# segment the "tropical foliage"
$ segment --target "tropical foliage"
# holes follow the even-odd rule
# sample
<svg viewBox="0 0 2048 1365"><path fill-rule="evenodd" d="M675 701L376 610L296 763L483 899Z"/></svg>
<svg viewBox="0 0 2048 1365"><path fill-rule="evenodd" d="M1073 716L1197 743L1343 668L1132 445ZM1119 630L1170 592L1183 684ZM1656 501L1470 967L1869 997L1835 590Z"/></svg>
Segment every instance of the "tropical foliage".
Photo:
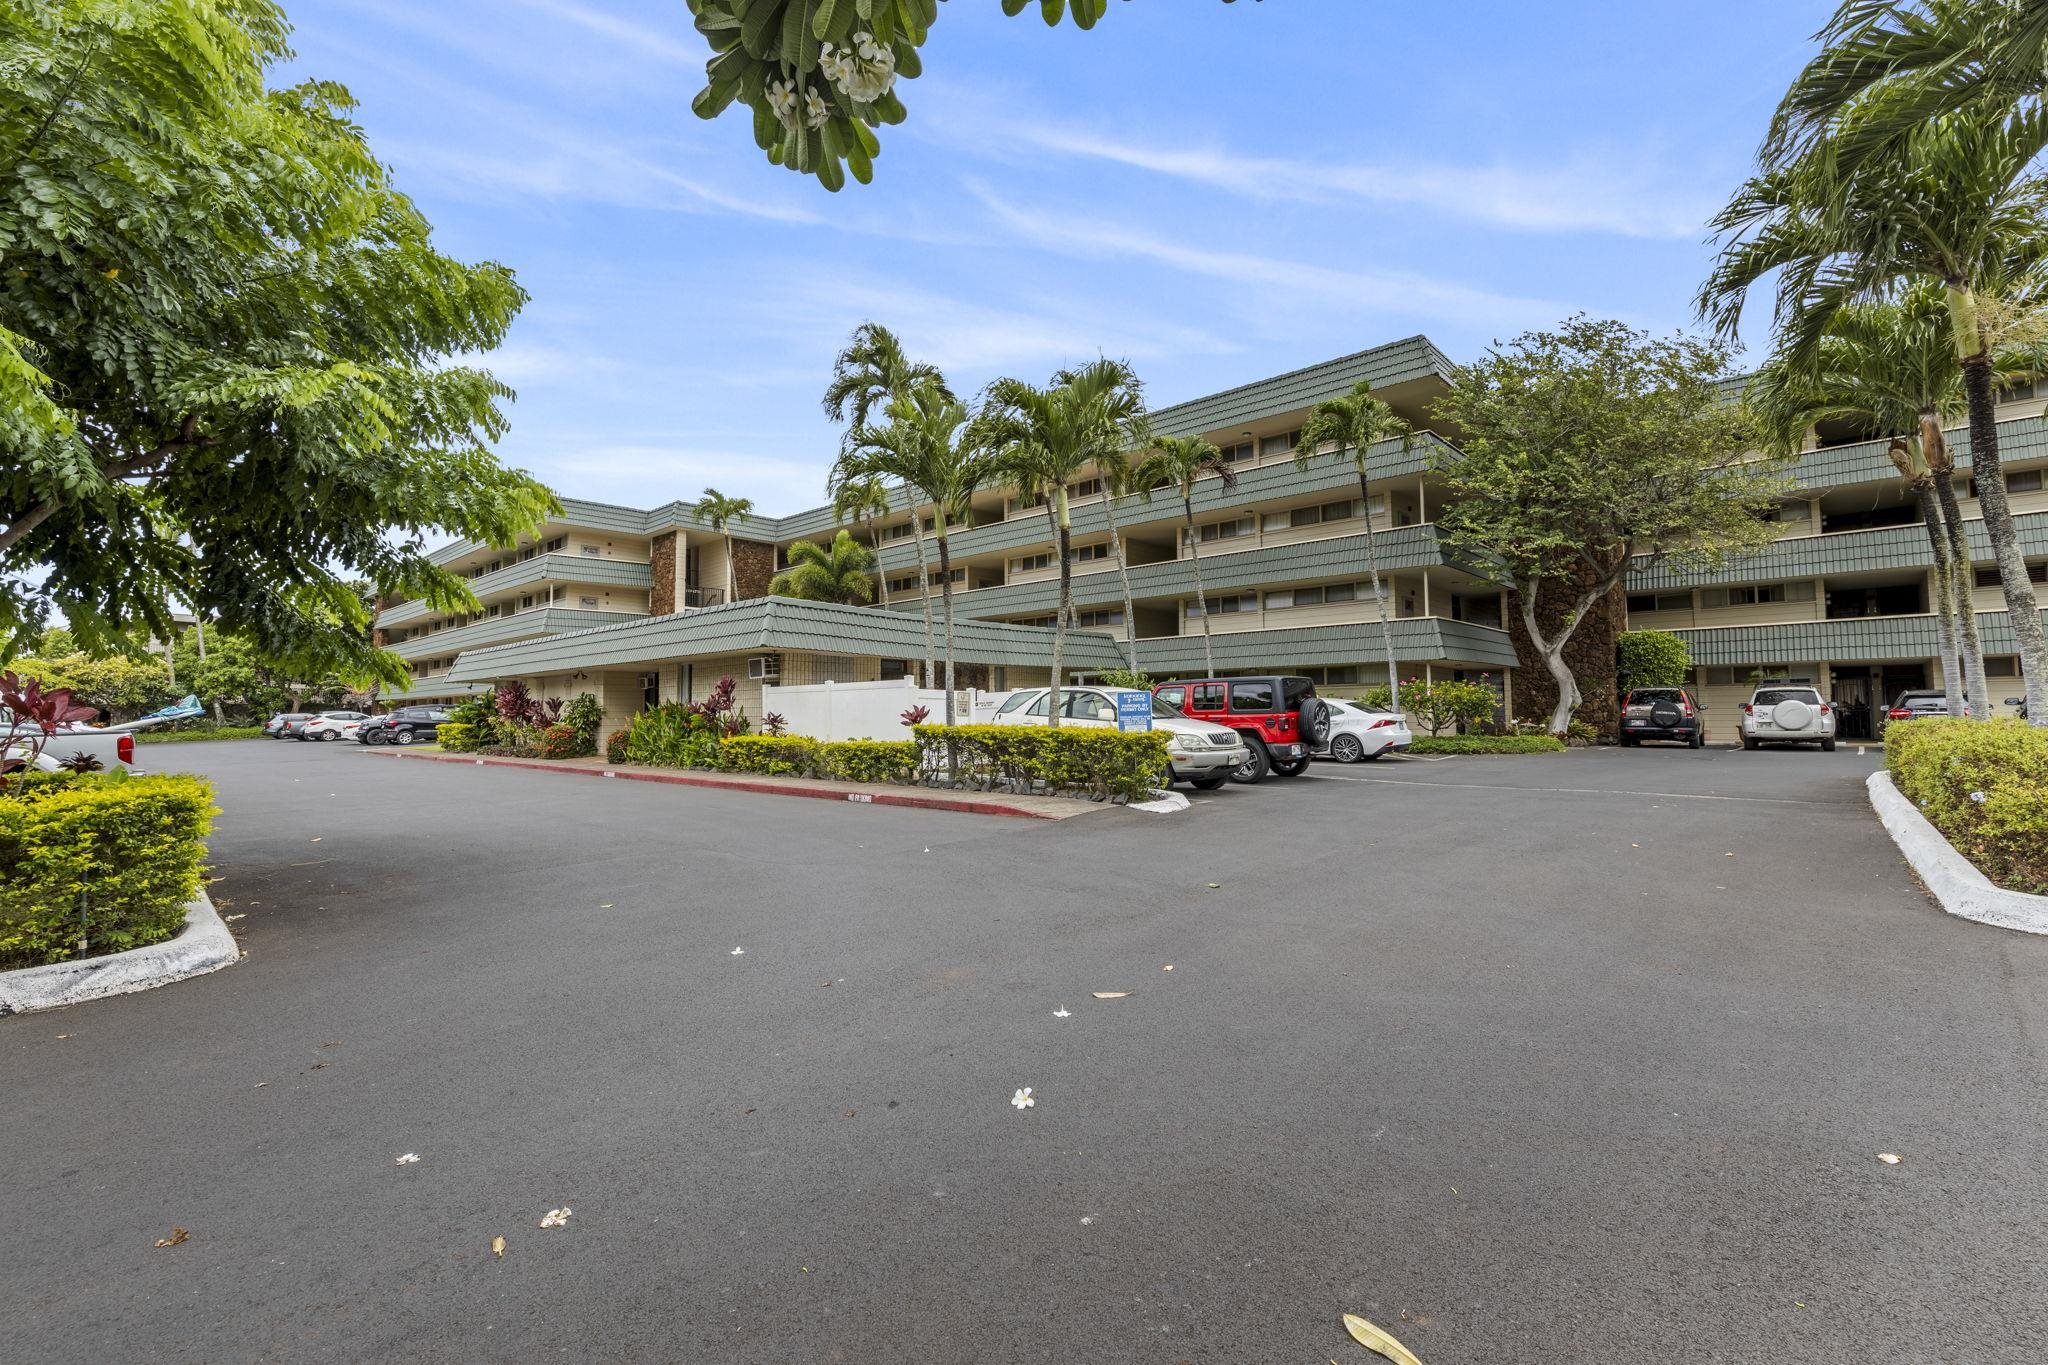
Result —
<svg viewBox="0 0 2048 1365"><path fill-rule="evenodd" d="M736 549L731 529L732 522L753 514L754 503L749 499L724 495L714 488L707 487L693 507L693 514L715 533L724 535L727 561L726 601L737 601L740 596L736 567Z"/></svg>
<svg viewBox="0 0 2048 1365"><path fill-rule="evenodd" d="M1218 448L1200 437L1157 437L1145 463L1163 484L1172 488L1182 501L1185 537L1196 596L1196 605L1201 625L1206 677L1215 675L1212 638L1192 501L1198 479L1215 476L1222 491L1235 489L1237 476Z"/></svg>
<svg viewBox="0 0 2048 1365"><path fill-rule="evenodd" d="M539 483L498 465L489 444L503 434L505 387L464 358L493 350L526 297L504 266L463 264L433 249L428 226L363 138L346 89L317 79L272 89L267 81L288 57L288 26L275 0L0 0L0 233L8 264L0 286L0 659L15 653L53 612L62 611L83 649L108 654L127 625L168 639L174 600L250 640L260 657L299 676L405 681L403 662L368 643L365 609L347 577L451 610L475 607L467 585L425 554L428 533L508 544L557 507Z"/></svg>
<svg viewBox="0 0 2048 1365"><path fill-rule="evenodd" d="M789 568L777 575L770 583L771 594L808 600L858 606L870 603L875 595L874 554L842 528L828 547L802 540L793 543L788 550Z"/></svg>
<svg viewBox="0 0 2048 1365"><path fill-rule="evenodd" d="M1638 687L1676 687L1685 685L1690 678L1692 663L1690 649L1682 638L1671 632L1645 629L1624 631L1617 636L1617 691L1623 695Z"/></svg>

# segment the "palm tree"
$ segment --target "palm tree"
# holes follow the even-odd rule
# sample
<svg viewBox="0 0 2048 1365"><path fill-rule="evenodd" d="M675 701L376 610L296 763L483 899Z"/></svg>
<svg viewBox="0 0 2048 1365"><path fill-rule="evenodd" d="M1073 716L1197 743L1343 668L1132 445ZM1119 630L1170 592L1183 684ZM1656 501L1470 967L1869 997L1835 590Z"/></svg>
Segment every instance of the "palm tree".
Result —
<svg viewBox="0 0 2048 1365"><path fill-rule="evenodd" d="M1123 458L1126 437L1143 416L1142 387L1127 362L1100 359L1087 365L1057 372L1050 386L1042 389L1015 379L998 379L989 385L970 440L993 459L995 474L1025 497L1044 496L1055 534L1059 574L1059 599L1051 655L1051 680L1055 698L1061 689L1065 639L1072 615L1070 485L1088 467ZM1050 707L1049 724L1057 727L1059 706Z"/></svg>
<svg viewBox="0 0 2048 1365"><path fill-rule="evenodd" d="M1946 115L1921 125L1900 140L1897 155L1842 167L1823 140L1792 163L1751 177L1714 221L1725 245L1697 301L1723 334L1734 334L1749 288L1774 270L1781 351L1802 358L1816 348L1832 317L1849 303L1880 298L1916 277L1938 282L1943 291L1955 364L1960 368L1969 421L1971 456L1985 530L1996 557L2009 619L2025 672L2029 718L2048 726L2048 640L2008 504L1995 419L1993 360L2001 311L2029 294L2028 275L2048 259L2048 182L2030 171L2048 116L2037 104L2001 119Z"/></svg>
<svg viewBox="0 0 2048 1365"><path fill-rule="evenodd" d="M1201 572L1198 538L1191 504L1197 479L1214 475L1225 492L1235 488L1238 476L1215 445L1199 437L1169 436L1156 439L1154 450L1145 458L1144 467L1160 484L1173 486L1183 503L1184 531L1191 562L1198 610L1201 619L1206 676L1215 676L1209 616Z"/></svg>
<svg viewBox="0 0 2048 1365"><path fill-rule="evenodd" d="M843 529L837 532L829 547L799 539L788 550L789 567L772 580L769 591L772 595L857 606L867 605L874 597L874 554Z"/></svg>
<svg viewBox="0 0 2048 1365"><path fill-rule="evenodd" d="M841 521L858 521L866 527L877 569L876 580L879 586L881 606L888 607L887 575L879 570L881 545L877 521L891 512L890 499L885 482L876 476L856 479L840 485L832 490L834 516Z"/></svg>
<svg viewBox="0 0 2048 1365"><path fill-rule="evenodd" d="M1116 505L1121 498L1135 497L1149 504L1154 492L1164 481L1160 469L1146 452L1154 443L1147 422L1141 419L1131 424L1125 435L1128 447L1137 457L1129 458L1121 454L1104 462L1097 471L1103 485L1103 510L1110 534L1114 560L1120 583L1125 622L1125 649L1130 671L1142 675L1138 651L1134 605L1126 555L1116 514Z"/></svg>
<svg viewBox="0 0 2048 1365"><path fill-rule="evenodd" d="M950 531L955 522L970 515L972 494L992 477L993 455L967 438L968 412L942 385L918 383L888 406L892 420L882 428L856 426L849 432L846 462L864 478L893 478L912 491L914 502L928 503L933 510L943 604L945 724L955 724L956 669Z"/></svg>
<svg viewBox="0 0 2048 1365"><path fill-rule="evenodd" d="M1972 715L1988 716L1989 700L1975 618L1972 559L1953 486L1954 462L1941 429L1965 412L1966 402L1954 357L1944 292L1938 284L1922 279L1899 291L1897 298L1853 303L1838 311L1809 356L1776 356L1757 373L1744 395L1775 452L1794 453L1817 422L1845 422L1890 439L1888 453L1916 496L1933 552L1937 622L1950 715L1962 716L1965 693ZM2007 378L2020 378L2018 361L2008 352L2000 352L2000 369Z"/></svg>
<svg viewBox="0 0 2048 1365"><path fill-rule="evenodd" d="M1365 526L1365 560L1378 610L1380 629L1386 656L1390 693L1390 711L1400 711L1398 667L1385 597L1378 572L1371 519L1372 504L1368 465L1369 450L1375 443L1399 437L1404 451L1412 448L1412 427L1386 403L1373 395L1369 383L1360 381L1345 395L1316 403L1300 432L1294 454L1295 467L1305 472L1321 446L1334 443L1337 458L1349 457L1355 468Z"/></svg>
<svg viewBox="0 0 2048 1365"><path fill-rule="evenodd" d="M751 499L728 497L713 488L707 487L693 509L695 516L707 524L714 533L723 534L727 541L728 578L727 583L728 601L737 601L739 596L736 574L736 556L733 538L728 529L734 519L750 515L754 509Z"/></svg>

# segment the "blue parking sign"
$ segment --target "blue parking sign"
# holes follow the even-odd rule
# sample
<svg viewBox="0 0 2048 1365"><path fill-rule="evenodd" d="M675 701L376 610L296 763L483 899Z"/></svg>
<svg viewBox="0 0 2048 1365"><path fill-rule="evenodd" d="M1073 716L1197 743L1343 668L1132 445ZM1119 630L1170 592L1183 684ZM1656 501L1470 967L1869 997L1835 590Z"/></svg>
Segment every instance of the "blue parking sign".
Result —
<svg viewBox="0 0 2048 1365"><path fill-rule="evenodd" d="M1152 693L1141 690L1121 690L1116 693L1118 728L1122 732L1149 731L1152 727Z"/></svg>

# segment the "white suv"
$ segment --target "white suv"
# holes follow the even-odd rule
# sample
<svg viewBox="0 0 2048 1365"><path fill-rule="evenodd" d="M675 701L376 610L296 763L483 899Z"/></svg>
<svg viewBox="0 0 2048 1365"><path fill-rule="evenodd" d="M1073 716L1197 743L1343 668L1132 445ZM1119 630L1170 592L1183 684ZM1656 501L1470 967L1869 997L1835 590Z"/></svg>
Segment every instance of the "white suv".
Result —
<svg viewBox="0 0 2048 1365"><path fill-rule="evenodd" d="M1824 751L1834 751L1835 745L1836 717L1832 707L1813 686L1799 684L1765 684L1757 687L1750 701L1743 706L1741 729L1743 748L1753 751L1765 743L1818 743Z"/></svg>
<svg viewBox="0 0 2048 1365"><path fill-rule="evenodd" d="M1152 727L1166 734L1172 778L1205 790L1219 788L1249 755L1237 731L1225 726L1190 718L1155 696L1151 705ZM1116 696L1112 691L1086 687L1063 688L1061 724L1113 729L1117 724ZM1011 694L988 722L997 725L1045 725L1049 718L1049 688L1025 688Z"/></svg>

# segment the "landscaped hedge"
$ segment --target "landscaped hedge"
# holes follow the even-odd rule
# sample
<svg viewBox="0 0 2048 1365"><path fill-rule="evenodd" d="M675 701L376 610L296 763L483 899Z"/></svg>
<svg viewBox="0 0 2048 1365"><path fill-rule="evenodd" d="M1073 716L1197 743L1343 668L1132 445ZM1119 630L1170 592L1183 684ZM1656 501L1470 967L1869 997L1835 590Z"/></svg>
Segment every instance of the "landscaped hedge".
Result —
<svg viewBox="0 0 2048 1365"><path fill-rule="evenodd" d="M630 736L628 730L619 730L611 733L605 740L604 752L607 762L616 765L623 765L629 761L628 743Z"/></svg>
<svg viewBox="0 0 2048 1365"><path fill-rule="evenodd" d="M194 776L163 775L122 779L95 776L33 781L22 796L0 795L0 970L63 961L78 956L80 890L89 889L85 931L90 955L118 951L167 940L181 928L186 906L199 888L203 843L215 814L210 784Z"/></svg>
<svg viewBox="0 0 2048 1365"><path fill-rule="evenodd" d="M442 750L450 752L475 752L479 746L478 728L471 724L455 722L445 722L438 727L438 744Z"/></svg>
<svg viewBox="0 0 2048 1365"><path fill-rule="evenodd" d="M815 776L820 760L820 742L808 736L741 735L724 739L718 747L719 767L733 771L780 775Z"/></svg>
<svg viewBox="0 0 2048 1365"><path fill-rule="evenodd" d="M1521 754L1563 752L1567 745L1552 735L1466 735L1465 736L1417 737L1403 753L1425 755L1480 754Z"/></svg>
<svg viewBox="0 0 2048 1365"><path fill-rule="evenodd" d="M821 776L852 782L907 784L916 780L920 764L920 746L913 740L891 741L852 740L826 743L820 746Z"/></svg>
<svg viewBox="0 0 2048 1365"><path fill-rule="evenodd" d="M1159 786L1169 762L1164 731L1123 732L1091 727L992 726L986 725L954 726L918 725L912 730L920 751L920 779L932 785L957 785L979 790L1044 791L1055 794L1111 798L1142 799Z"/></svg>
<svg viewBox="0 0 2048 1365"><path fill-rule="evenodd" d="M567 723L556 723L546 727L541 733L536 747L541 757L549 759L564 759L577 756L585 752L585 741L582 732Z"/></svg>
<svg viewBox="0 0 2048 1365"><path fill-rule="evenodd" d="M1928 718L1888 724L1884 736L1887 766L1896 786L1960 852L2000 886L2035 894L2048 894L2048 731L2011 718L1982 721Z"/></svg>
<svg viewBox="0 0 2048 1365"><path fill-rule="evenodd" d="M134 738L139 743L170 743L221 740L259 739L264 733L263 726L212 726L207 728L166 730L162 729L135 731Z"/></svg>

